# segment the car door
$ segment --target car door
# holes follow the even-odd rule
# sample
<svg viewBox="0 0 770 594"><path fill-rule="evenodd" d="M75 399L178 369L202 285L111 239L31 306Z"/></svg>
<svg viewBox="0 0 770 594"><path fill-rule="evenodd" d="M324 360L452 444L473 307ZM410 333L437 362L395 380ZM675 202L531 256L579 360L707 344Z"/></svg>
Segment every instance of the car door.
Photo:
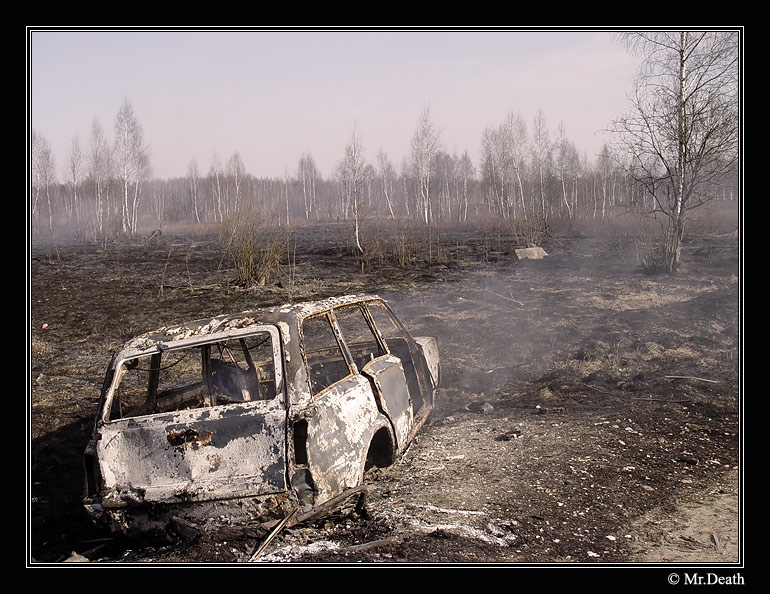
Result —
<svg viewBox="0 0 770 594"><path fill-rule="evenodd" d="M368 316L389 353L400 360L405 374L411 401L413 415L414 419L424 416L433 407L433 385L429 376L428 368L416 342L386 304L380 300L368 301L366 307Z"/></svg>
<svg viewBox="0 0 770 594"><path fill-rule="evenodd" d="M413 422L412 404L402 361L386 350L382 342L373 330L365 308L357 305L339 307L334 310L335 318L348 351L358 370L370 381L380 410L390 419L396 440L396 447L399 451L406 447Z"/></svg>
<svg viewBox="0 0 770 594"><path fill-rule="evenodd" d="M225 336L194 340L135 356L127 356L118 362L117 372L105 398L105 407L94 445L104 486L103 503L105 507L135 502L199 501L279 492L286 489L286 410L279 334L275 326L260 326L252 329L230 332Z"/></svg>
<svg viewBox="0 0 770 594"><path fill-rule="evenodd" d="M303 424L303 443L298 443L295 424L295 457L300 449L302 466L310 472L307 476L318 503L360 483L368 447L374 433L379 427L381 416L369 381L359 373L344 349L329 312L303 319L303 354L305 358L312 402L299 421Z"/></svg>

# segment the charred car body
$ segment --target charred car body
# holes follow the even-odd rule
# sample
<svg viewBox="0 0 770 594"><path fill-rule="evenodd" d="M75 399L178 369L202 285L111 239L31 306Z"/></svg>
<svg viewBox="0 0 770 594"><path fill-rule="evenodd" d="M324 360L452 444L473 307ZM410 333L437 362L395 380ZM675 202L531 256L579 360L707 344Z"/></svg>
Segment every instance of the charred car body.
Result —
<svg viewBox="0 0 770 594"><path fill-rule="evenodd" d="M402 454L431 411L440 377L436 339L411 336L382 298L374 296L349 296L314 302L251 311L166 328L134 338L115 353L106 375L92 437L85 452L86 474L85 507L96 521L107 521L112 529L127 533L164 530L172 517L204 528L219 523L246 525L309 512L360 487L366 467L389 465Z"/></svg>

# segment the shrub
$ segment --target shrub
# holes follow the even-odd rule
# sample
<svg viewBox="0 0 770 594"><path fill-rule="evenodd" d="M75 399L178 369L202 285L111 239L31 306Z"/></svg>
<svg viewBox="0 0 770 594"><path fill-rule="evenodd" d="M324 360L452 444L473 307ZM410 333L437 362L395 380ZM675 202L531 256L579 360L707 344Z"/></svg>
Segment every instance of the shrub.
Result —
<svg viewBox="0 0 770 594"><path fill-rule="evenodd" d="M266 215L257 209L246 212L237 213L223 223L220 235L227 256L233 264L239 282L248 285L263 285L269 280L271 275L279 270L281 257L286 250L288 235L283 227L279 224L276 216Z"/></svg>

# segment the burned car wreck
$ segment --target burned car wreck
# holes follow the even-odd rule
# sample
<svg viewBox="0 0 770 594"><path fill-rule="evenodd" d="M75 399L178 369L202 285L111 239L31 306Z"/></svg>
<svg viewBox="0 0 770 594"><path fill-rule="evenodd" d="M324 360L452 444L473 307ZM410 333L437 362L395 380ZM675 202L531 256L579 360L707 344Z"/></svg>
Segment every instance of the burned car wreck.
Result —
<svg viewBox="0 0 770 594"><path fill-rule="evenodd" d="M166 529L173 519L205 531L221 525L250 525L307 518L324 505L361 490L365 470L372 465L381 467L393 463L405 450L432 409L439 380L439 355L434 337L412 337L385 301L376 296L349 296L251 311L165 328L136 337L115 353L106 374L92 436L85 453L86 480L84 506L95 521L107 523L112 530L130 534Z"/></svg>

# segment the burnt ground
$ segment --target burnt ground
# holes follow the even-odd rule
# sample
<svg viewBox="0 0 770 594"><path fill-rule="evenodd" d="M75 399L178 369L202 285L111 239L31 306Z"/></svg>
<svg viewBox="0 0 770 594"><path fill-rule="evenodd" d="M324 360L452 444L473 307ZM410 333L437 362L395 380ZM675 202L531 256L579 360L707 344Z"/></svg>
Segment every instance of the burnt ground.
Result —
<svg viewBox="0 0 770 594"><path fill-rule="evenodd" d="M238 563L249 560L259 542L242 534L142 542L114 539L93 529L80 506L82 480L81 461L110 353L130 336L162 325L259 306L347 293L374 292L386 297L414 334L437 335L442 359L442 385L434 414L400 462L369 474L370 489L364 516L342 509L322 520L284 530L256 560L265 563L320 564L536 564L737 563L743 558L739 516L741 457L739 240L732 227L691 233L683 250L683 270L676 276L643 274L632 235L619 231L560 230L546 242L547 258L517 262L511 237L483 231L443 232L440 255L400 269L381 259L362 269L347 255L339 231L322 228L299 230L293 255L296 263L260 287L248 289L236 284L214 236L165 234L162 239L83 246L32 248L30 268L28 557L33 564L78 560L91 563Z"/></svg>

